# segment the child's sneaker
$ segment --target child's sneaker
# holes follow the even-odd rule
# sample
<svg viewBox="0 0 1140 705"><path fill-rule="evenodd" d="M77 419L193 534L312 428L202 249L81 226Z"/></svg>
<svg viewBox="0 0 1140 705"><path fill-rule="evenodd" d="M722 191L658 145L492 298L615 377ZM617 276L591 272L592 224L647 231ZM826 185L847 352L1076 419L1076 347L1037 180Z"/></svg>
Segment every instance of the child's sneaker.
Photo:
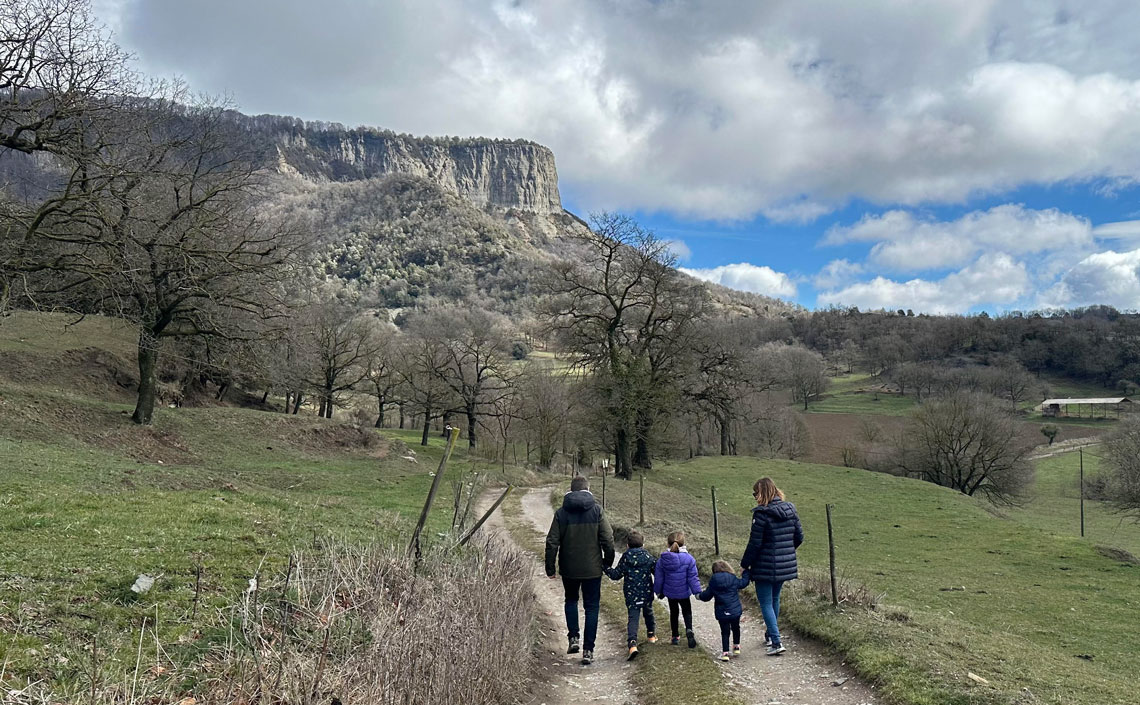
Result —
<svg viewBox="0 0 1140 705"><path fill-rule="evenodd" d="M582 653L582 657L581 661L582 665L590 665L593 660L593 650L583 650Z"/></svg>
<svg viewBox="0 0 1140 705"><path fill-rule="evenodd" d="M658 639L654 633L649 633L647 636L647 642L653 644L657 643Z"/></svg>
<svg viewBox="0 0 1140 705"><path fill-rule="evenodd" d="M727 651L721 653L720 659L722 662L726 662L730 661L730 653Z"/></svg>
<svg viewBox="0 0 1140 705"><path fill-rule="evenodd" d="M785 647L779 643L774 643L768 647L766 651L766 655L771 656L776 656L785 653L786 651Z"/></svg>
<svg viewBox="0 0 1140 705"><path fill-rule="evenodd" d="M695 634L692 630L687 630L686 632L688 648L692 649L696 647L697 645Z"/></svg>
<svg viewBox="0 0 1140 705"><path fill-rule="evenodd" d="M636 645L630 645L628 652L627 660L631 661L635 659L639 653Z"/></svg>
<svg viewBox="0 0 1140 705"><path fill-rule="evenodd" d="M567 654L575 654L579 652L580 648L580 642L578 637L569 637L569 643L568 647Z"/></svg>
<svg viewBox="0 0 1140 705"><path fill-rule="evenodd" d="M741 648L739 644L737 644L733 646L732 654L735 656L739 656L741 653Z"/></svg>
<svg viewBox="0 0 1140 705"><path fill-rule="evenodd" d="M673 636L671 639L671 645L678 645L680 644L680 640L678 636Z"/></svg>

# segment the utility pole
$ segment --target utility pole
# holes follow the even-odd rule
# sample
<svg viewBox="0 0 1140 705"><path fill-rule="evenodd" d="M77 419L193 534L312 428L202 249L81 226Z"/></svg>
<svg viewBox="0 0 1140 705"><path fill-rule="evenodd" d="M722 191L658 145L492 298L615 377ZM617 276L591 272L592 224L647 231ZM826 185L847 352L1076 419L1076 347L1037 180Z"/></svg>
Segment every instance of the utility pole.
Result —
<svg viewBox="0 0 1140 705"><path fill-rule="evenodd" d="M1079 479L1080 487L1080 534L1082 538L1085 536L1085 499L1084 482L1083 459L1083 448L1079 448L1080 468L1080 475Z"/></svg>

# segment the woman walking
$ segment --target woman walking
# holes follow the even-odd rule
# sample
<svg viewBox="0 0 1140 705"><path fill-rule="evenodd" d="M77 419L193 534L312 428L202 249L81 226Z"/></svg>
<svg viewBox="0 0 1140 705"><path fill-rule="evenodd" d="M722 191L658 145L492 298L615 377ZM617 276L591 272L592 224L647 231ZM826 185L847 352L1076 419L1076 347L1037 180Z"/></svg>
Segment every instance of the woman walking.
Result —
<svg viewBox="0 0 1140 705"><path fill-rule="evenodd" d="M757 505L753 510L753 517L749 542L741 561L742 568L747 570L756 587L756 595L764 617L766 653L772 657L787 651L782 644L777 622L780 605L780 595L784 582L798 578L796 551L803 541L803 531L794 505L786 501L783 494L770 478L765 477L755 483L753 492Z"/></svg>

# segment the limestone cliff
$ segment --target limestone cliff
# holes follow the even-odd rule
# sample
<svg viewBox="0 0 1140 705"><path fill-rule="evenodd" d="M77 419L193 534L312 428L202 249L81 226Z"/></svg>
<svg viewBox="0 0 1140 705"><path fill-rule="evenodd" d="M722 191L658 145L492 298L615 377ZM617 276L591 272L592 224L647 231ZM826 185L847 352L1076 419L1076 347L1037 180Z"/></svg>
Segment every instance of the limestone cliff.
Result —
<svg viewBox="0 0 1140 705"><path fill-rule="evenodd" d="M279 170L319 181L352 181L397 174L426 178L478 205L520 210L543 215L562 213L554 156L550 149L529 141L445 138L419 138L366 128L346 129L338 125L304 123L288 118L250 117L262 134L270 136L277 152Z"/></svg>

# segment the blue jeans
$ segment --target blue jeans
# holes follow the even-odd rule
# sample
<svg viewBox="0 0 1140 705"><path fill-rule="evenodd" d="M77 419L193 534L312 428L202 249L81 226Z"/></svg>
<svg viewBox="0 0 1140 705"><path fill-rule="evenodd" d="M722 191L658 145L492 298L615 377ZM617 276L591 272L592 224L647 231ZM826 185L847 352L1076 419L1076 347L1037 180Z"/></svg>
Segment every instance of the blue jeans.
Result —
<svg viewBox="0 0 1140 705"><path fill-rule="evenodd" d="M769 638L774 645L781 644L781 639L778 627L778 617L780 606L780 598L783 582L756 581L756 596L762 612L766 627L765 636Z"/></svg>
<svg viewBox="0 0 1140 705"><path fill-rule="evenodd" d="M565 592L565 613L569 638L579 637L578 603L580 590L585 610L585 632L582 638L582 649L586 651L593 651L595 644L599 615L601 577L589 579L562 578Z"/></svg>
<svg viewBox="0 0 1140 705"><path fill-rule="evenodd" d="M647 636L654 636L656 629L655 618L652 599L648 599L645 605L627 607L628 612L627 635L628 645L633 646L637 644L637 638L639 627L640 618L644 614Z"/></svg>

